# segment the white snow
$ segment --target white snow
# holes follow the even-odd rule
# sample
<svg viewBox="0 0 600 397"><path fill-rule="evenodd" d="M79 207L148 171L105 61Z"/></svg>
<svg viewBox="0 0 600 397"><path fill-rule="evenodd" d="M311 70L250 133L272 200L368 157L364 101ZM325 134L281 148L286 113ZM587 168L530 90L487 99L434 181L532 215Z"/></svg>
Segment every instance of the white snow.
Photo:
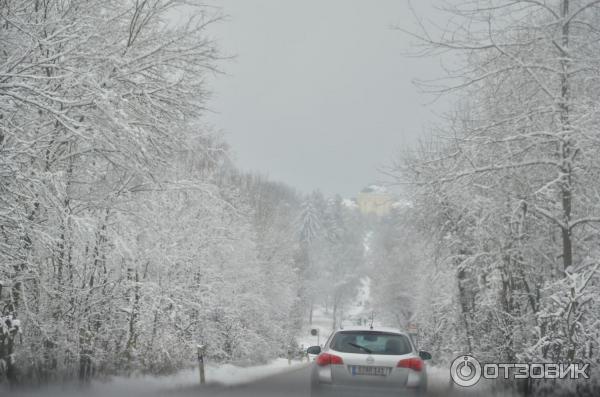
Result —
<svg viewBox="0 0 600 397"><path fill-rule="evenodd" d="M306 364L294 360L290 366L287 359L280 358L275 360L268 364L255 366L242 367L231 364L215 365L208 364L205 369L206 383L216 383L228 386L238 385L255 381L262 378L285 372L293 369L297 369ZM199 372L197 368L180 371L174 375L162 377L144 376L130 378L120 377L113 378L109 383L96 382L93 389L106 390L108 391L113 390L119 391L129 389L141 392L145 389L149 391L160 389L167 389L191 387L199 384Z"/></svg>
<svg viewBox="0 0 600 397"><path fill-rule="evenodd" d="M306 348L319 344L323 345L333 330L333 321L331 311L326 312L323 306L316 305L313 312L313 323L309 327L308 323L296 338L299 346ZM361 280L361 285L358 291L355 305L348 308L344 313L344 317L342 320L342 325L354 325L358 319L370 319L371 312L370 305L370 278L366 277ZM310 335L310 329L319 329L319 337ZM378 325L376 319L373 325Z"/></svg>
<svg viewBox="0 0 600 397"><path fill-rule="evenodd" d="M313 321L312 325L307 325L297 337L297 342L299 346L307 348L318 344L323 345L331 333L333 326L331 312L327 312L320 306L315 306L313 313ZM311 329L317 329L319 332L319 336L313 336L309 333Z"/></svg>
<svg viewBox="0 0 600 397"><path fill-rule="evenodd" d="M85 395L89 397L120 396L162 396L170 395L170 391L195 387L199 385L199 372L197 368L184 370L169 376L149 376L115 377L105 382L93 381L91 387L83 390L73 386L58 386L35 390L24 391L15 393L13 397L71 396ZM231 364L217 365L206 365L205 374L207 384L219 384L227 386L233 386L253 382L263 378L302 368L308 364L304 362L294 361L289 365L288 360L280 358L264 365L242 367ZM0 395L2 395L2 388L0 388Z"/></svg>
<svg viewBox="0 0 600 397"><path fill-rule="evenodd" d="M365 192L377 194L387 194L388 191L386 187L384 186L373 184L371 185L370 185L364 189L363 188L363 192Z"/></svg>
<svg viewBox="0 0 600 397"><path fill-rule="evenodd" d="M413 203L411 201L405 200L398 200L392 203L392 208L396 209L407 208L411 208L413 207Z"/></svg>
<svg viewBox="0 0 600 397"><path fill-rule="evenodd" d="M369 321L372 313L372 309L370 303L370 290L371 280L368 276L360 280L362 281L358 291L357 296L355 300L356 304L347 310L348 316L347 320L352 321L359 319L368 319ZM376 317L373 325L377 325Z"/></svg>
<svg viewBox="0 0 600 397"><path fill-rule="evenodd" d="M352 209L358 208L358 205L354 199L350 199L346 198L342 200L343 205L348 208L351 209Z"/></svg>
<svg viewBox="0 0 600 397"><path fill-rule="evenodd" d="M251 382L269 376L286 372L292 369L297 369L307 364L296 361L292 361L290 366L287 359L280 358L275 360L270 363L265 365L246 367L240 367L229 364L218 367L209 367L207 373L207 379L210 379L211 381L227 385L236 385Z"/></svg>

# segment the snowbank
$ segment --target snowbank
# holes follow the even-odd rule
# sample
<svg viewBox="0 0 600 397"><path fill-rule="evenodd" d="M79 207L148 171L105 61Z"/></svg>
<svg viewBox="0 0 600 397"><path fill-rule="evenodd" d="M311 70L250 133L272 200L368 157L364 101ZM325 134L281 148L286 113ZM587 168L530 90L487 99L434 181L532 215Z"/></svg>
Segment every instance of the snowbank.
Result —
<svg viewBox="0 0 600 397"><path fill-rule="evenodd" d="M119 396L135 397L140 396L167 396L172 390L191 388L199 385L199 377L198 368L181 371L171 376L157 376L115 377L106 382L94 381L90 387L82 388L71 385L67 386L63 385L33 390L5 390L0 387L0 395L7 394L14 397L40 397L77 396L96 397ZM251 382L274 375L301 368L308 364L295 361L289 366L287 359L277 359L268 364L257 366L243 367L227 364L218 366L212 365L207 365L205 374L207 383L215 385L233 386Z"/></svg>

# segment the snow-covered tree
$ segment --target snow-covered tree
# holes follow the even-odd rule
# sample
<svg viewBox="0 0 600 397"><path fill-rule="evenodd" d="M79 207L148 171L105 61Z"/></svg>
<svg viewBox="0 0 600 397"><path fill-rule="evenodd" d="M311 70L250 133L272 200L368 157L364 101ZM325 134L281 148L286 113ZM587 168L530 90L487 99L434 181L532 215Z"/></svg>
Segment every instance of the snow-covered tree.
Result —
<svg viewBox="0 0 600 397"><path fill-rule="evenodd" d="M290 314L297 303L299 276L294 267L299 241L292 224L298 210L297 195L287 187L240 175L229 160L227 143L201 121L207 97L206 76L214 72L218 54L214 43L206 36L206 27L218 18L210 9L181 0L72 2L27 0L1 2L0 13L0 173L0 315L3 320L0 355L0 373L11 381L47 381L77 377L86 383L91 377L119 373L172 371L193 363L195 344L206 343L209 359L261 362L281 354L299 317ZM15 323L20 333L15 341Z"/></svg>
<svg viewBox="0 0 600 397"><path fill-rule="evenodd" d="M597 316L591 312L589 297L598 282L598 275L593 266L600 254L594 244L600 212L596 199L598 162L597 111L598 33L599 3L589 0L523 1L484 0L455 3L447 7L450 22L439 35L427 28L415 35L426 51L459 53L445 82L423 85L428 89L454 95L458 100L447 127L433 143L398 162L396 169L399 182L411 184L414 211L422 221L416 223L434 225L431 253L435 255L438 268L427 272L455 297L449 305L453 327L446 327L448 343L454 343L451 333L455 330L464 335L459 339L463 351L477 352L479 356L503 360L595 360L589 352L596 343L591 335L597 333Z"/></svg>

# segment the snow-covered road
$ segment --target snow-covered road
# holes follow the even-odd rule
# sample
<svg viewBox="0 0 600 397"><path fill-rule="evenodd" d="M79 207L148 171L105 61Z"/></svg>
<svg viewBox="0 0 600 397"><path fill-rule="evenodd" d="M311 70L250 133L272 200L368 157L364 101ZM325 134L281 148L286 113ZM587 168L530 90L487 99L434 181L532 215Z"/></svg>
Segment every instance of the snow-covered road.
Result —
<svg viewBox="0 0 600 397"><path fill-rule="evenodd" d="M194 379L197 374L190 372L183 372L173 377L146 377L127 379L116 378L110 383L95 383L89 388L58 387L33 391L5 391L0 395L14 397L77 397L81 396L90 397L160 397L175 396L186 397L190 396L255 397L283 396L288 397L310 397L309 381L310 373L308 365L296 363L291 367L281 360L269 365L250 368L246 369L232 368L221 370L222 384L214 382L202 387ZM489 396L490 392L482 388L468 389L452 388L448 381L448 371L442 368L429 368L429 389L427 396L435 397L482 396ZM501 397L511 397L505 394Z"/></svg>

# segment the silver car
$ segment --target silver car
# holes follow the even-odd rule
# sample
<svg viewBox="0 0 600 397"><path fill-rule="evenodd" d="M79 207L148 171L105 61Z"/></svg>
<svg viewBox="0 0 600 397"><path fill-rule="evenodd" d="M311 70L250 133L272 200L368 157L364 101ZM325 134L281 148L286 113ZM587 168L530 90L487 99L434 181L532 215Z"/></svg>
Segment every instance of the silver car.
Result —
<svg viewBox="0 0 600 397"><path fill-rule="evenodd" d="M331 335L322 349L318 346L312 346L306 351L310 354L319 354L312 363L311 378L311 396L334 396L421 395L425 393L427 385L426 367L424 361L432 358L429 353L417 351L411 339L407 334L397 330L386 328L354 327L337 330Z"/></svg>

